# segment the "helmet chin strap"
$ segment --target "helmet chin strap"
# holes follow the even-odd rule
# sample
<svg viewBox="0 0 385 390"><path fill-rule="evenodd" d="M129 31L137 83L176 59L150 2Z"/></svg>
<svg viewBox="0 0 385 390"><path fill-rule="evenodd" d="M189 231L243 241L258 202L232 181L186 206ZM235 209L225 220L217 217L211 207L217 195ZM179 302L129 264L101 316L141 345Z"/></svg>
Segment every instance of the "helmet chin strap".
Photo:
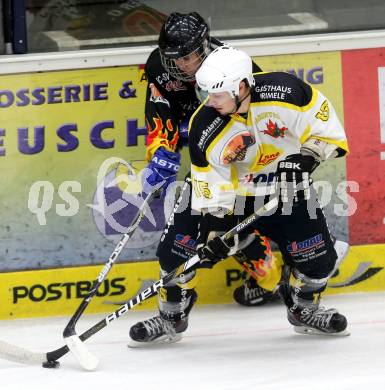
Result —
<svg viewBox="0 0 385 390"><path fill-rule="evenodd" d="M248 93L241 99L239 99L239 96L235 96L235 109L229 114L233 114L237 113L242 103L251 93L251 89L249 89Z"/></svg>

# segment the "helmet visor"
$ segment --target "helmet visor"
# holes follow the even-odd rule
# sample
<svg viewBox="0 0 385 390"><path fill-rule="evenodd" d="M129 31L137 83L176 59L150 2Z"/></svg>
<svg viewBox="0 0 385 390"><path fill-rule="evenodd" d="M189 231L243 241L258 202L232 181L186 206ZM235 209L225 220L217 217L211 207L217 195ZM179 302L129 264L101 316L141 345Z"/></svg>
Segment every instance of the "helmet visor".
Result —
<svg viewBox="0 0 385 390"><path fill-rule="evenodd" d="M182 81L195 81L195 75L204 60L207 56L207 47L199 47L190 53L182 57L172 58L161 51L161 58L162 64L167 71L175 78Z"/></svg>

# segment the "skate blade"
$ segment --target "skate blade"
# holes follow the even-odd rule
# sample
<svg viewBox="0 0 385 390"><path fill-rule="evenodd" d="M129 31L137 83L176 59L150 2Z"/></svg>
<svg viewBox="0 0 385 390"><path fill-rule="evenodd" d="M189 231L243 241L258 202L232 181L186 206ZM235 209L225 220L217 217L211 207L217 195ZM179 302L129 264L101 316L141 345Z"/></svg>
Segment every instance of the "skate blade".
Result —
<svg viewBox="0 0 385 390"><path fill-rule="evenodd" d="M339 332L331 333L323 332L319 330L312 328L301 326L294 326L294 330L296 333L308 335L319 335L333 337L345 337L350 335L350 332L346 330Z"/></svg>
<svg viewBox="0 0 385 390"><path fill-rule="evenodd" d="M152 341L144 342L142 342L136 341L131 338L130 337L127 346L130 348L145 348L157 345L166 344L172 344L178 342L182 339L182 334L177 333L175 336L164 335Z"/></svg>
<svg viewBox="0 0 385 390"><path fill-rule="evenodd" d="M250 299L252 300L245 301L244 305L247 306L260 306L267 302L262 299L264 298L256 298L254 299Z"/></svg>

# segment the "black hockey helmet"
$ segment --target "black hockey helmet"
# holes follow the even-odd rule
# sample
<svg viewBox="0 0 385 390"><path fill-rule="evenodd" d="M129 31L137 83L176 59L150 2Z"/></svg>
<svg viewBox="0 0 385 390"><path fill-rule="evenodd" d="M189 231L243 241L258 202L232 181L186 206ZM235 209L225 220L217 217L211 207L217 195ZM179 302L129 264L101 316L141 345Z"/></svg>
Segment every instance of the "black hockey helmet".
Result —
<svg viewBox="0 0 385 390"><path fill-rule="evenodd" d="M208 25L202 17L196 12L185 14L174 12L169 15L161 29L158 42L162 64L169 73L178 80L189 81L195 79L195 75L189 75L180 70L176 65L175 60L196 53L201 63L208 54L209 38L209 29Z"/></svg>

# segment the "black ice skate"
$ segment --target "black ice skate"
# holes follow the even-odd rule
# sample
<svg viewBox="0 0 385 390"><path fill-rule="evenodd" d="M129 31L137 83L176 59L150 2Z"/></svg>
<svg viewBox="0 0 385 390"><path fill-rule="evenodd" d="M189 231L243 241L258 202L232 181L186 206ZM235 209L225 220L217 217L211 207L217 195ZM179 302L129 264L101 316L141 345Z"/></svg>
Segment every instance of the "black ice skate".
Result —
<svg viewBox="0 0 385 390"><path fill-rule="evenodd" d="M134 348L147 346L162 343L174 343L180 341L182 338L182 333L187 329L188 323L187 317L175 323L164 319L159 316L156 316L149 319L137 323L131 327L129 334L129 339L128 346Z"/></svg>
<svg viewBox="0 0 385 390"><path fill-rule="evenodd" d="M284 283L279 286L279 292L287 308L287 313L288 321L294 326L294 330L298 333L305 334L326 335L333 336L347 336L351 334L346 330L347 326L347 320L345 316L341 314L340 315L336 309L326 309L319 305L319 293L317 300L314 299L309 301L298 297L293 289L288 284Z"/></svg>
<svg viewBox="0 0 385 390"><path fill-rule="evenodd" d="M292 307L287 310L289 322L294 326L294 330L298 333L305 334L311 334L335 336L348 336L350 333L346 330L347 326L347 320L345 316L341 314L340 315L336 309L327 309L326 308L315 305L311 307L297 308L295 309Z"/></svg>
<svg viewBox="0 0 385 390"><path fill-rule="evenodd" d="M243 285L235 289L233 295L235 301L240 304L246 306L260 306L273 301L279 301L280 299L278 292L273 292L266 290L259 286L254 278L249 276L243 278Z"/></svg>

